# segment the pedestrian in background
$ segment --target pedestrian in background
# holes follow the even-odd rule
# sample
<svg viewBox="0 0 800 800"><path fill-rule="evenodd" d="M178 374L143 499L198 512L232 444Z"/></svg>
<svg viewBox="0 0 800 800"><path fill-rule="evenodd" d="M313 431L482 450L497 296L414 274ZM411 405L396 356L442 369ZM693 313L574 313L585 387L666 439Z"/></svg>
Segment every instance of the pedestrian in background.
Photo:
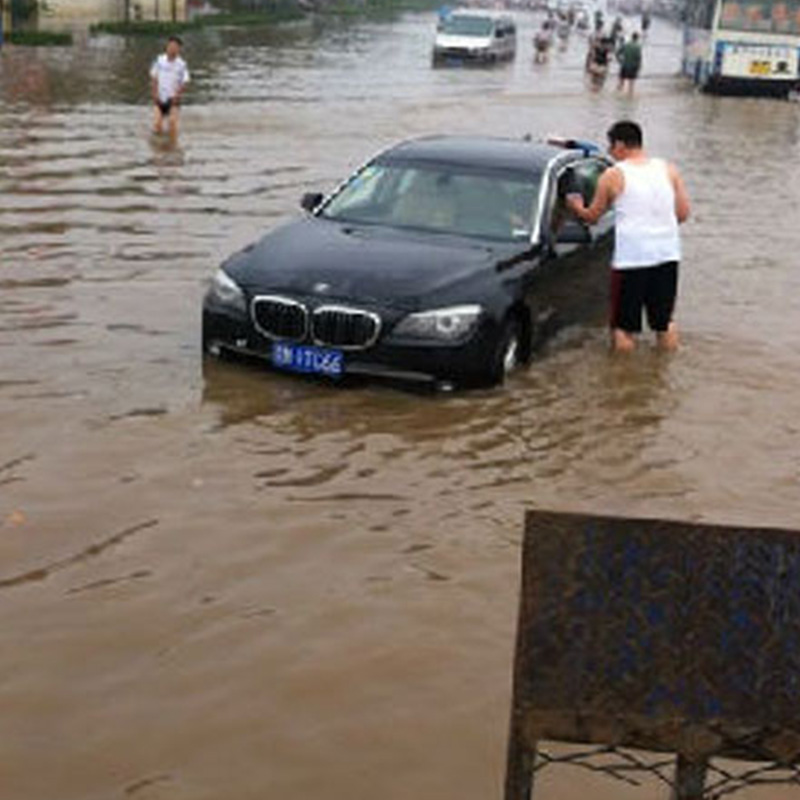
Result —
<svg viewBox="0 0 800 800"><path fill-rule="evenodd" d="M628 93L633 94L635 80L637 79L641 68L642 58L642 51L639 34L634 32L629 41L623 43L619 51L619 57L620 67L618 88L620 91L624 90L627 84Z"/></svg>
<svg viewBox="0 0 800 800"><path fill-rule="evenodd" d="M541 29L535 33L533 42L534 46L534 59L535 63L545 63L548 58L548 54L552 44L552 27L548 20L542 22Z"/></svg>
<svg viewBox="0 0 800 800"><path fill-rule="evenodd" d="M641 22L641 27L643 39L646 39L651 23L651 17L649 12L646 8L642 13Z"/></svg>
<svg viewBox="0 0 800 800"><path fill-rule="evenodd" d="M599 91L603 87L608 73L610 60L613 53L613 41L601 31L590 38L585 64L585 68L589 78L591 88L595 91Z"/></svg>
<svg viewBox="0 0 800 800"><path fill-rule="evenodd" d="M163 130L163 122L167 119L170 138L176 140L178 132L178 112L181 98L190 78L187 65L181 56L182 40L174 35L169 37L165 50L154 62L150 70L152 99L155 105L155 114L153 128L154 133L160 135Z"/></svg>
<svg viewBox="0 0 800 800"><path fill-rule="evenodd" d="M688 219L690 211L688 194L680 174L675 166L661 159L647 157L644 151L641 126L625 119L614 124L608 131L609 152L618 162L601 175L591 205L586 209L581 194L569 194L566 199L567 207L582 221L593 225L612 205L615 210L615 243L612 263L610 323L614 350L633 351L636 341L634 336L642 331L642 311L646 311L649 328L656 332L657 346L672 351L678 346L678 332L673 316L677 293L680 248L679 225Z"/></svg>

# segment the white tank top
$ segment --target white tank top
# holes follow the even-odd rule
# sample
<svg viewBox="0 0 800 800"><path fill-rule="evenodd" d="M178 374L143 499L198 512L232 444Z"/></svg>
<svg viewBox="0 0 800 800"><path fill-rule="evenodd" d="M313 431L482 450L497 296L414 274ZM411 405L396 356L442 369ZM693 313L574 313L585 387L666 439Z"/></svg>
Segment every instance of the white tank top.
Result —
<svg viewBox="0 0 800 800"><path fill-rule="evenodd" d="M662 263L680 260L680 241L675 206L675 194L666 163L660 159L649 159L643 163L619 162L616 166L622 171L624 178L624 189L615 201L615 246L612 267L619 269L654 266Z"/></svg>

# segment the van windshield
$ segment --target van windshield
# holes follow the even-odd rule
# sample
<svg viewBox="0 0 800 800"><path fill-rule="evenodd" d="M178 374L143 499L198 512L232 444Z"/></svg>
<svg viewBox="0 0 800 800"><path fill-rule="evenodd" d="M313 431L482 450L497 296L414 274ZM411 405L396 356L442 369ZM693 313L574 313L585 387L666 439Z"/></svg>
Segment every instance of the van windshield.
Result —
<svg viewBox="0 0 800 800"><path fill-rule="evenodd" d="M439 28L440 32L451 35L465 36L486 37L491 35L493 30L493 19L486 17L451 15L442 21Z"/></svg>

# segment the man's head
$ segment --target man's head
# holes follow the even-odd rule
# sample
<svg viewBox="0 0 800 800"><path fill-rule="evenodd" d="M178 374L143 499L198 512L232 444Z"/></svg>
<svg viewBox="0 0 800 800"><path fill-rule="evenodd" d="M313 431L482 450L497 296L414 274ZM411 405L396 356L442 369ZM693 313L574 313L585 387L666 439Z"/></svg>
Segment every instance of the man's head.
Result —
<svg viewBox="0 0 800 800"><path fill-rule="evenodd" d="M166 47L166 52L169 58L174 58L178 56L182 46L182 42L181 38L175 35L171 35L168 39Z"/></svg>
<svg viewBox="0 0 800 800"><path fill-rule="evenodd" d="M632 41L634 42L638 42L640 37L638 32L633 32L632 37Z"/></svg>
<svg viewBox="0 0 800 800"><path fill-rule="evenodd" d="M615 159L620 160L625 158L633 152L641 149L643 142L642 129L637 123L627 120L617 121L607 132L609 144L609 152Z"/></svg>

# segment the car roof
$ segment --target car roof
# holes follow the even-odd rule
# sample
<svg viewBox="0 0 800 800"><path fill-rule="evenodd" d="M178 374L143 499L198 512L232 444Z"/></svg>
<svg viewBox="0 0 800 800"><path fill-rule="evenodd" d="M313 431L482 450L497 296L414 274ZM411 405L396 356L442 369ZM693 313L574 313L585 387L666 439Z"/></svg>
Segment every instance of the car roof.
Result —
<svg viewBox="0 0 800 800"><path fill-rule="evenodd" d="M439 163L479 168L542 172L551 161L560 157L567 161L570 152L577 156L579 152L548 144L517 139L470 136L432 136L402 142L381 153L380 160Z"/></svg>

